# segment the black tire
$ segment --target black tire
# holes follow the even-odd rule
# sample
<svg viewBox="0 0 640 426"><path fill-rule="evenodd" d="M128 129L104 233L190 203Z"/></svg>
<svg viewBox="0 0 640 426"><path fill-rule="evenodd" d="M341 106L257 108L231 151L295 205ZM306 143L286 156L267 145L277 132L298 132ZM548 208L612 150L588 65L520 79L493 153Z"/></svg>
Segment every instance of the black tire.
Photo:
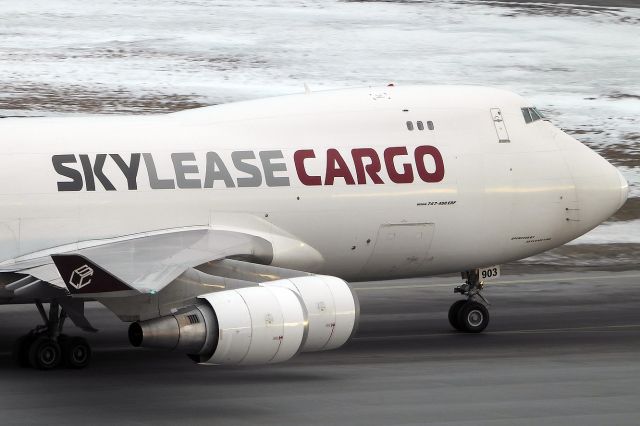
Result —
<svg viewBox="0 0 640 426"><path fill-rule="evenodd" d="M48 370L56 368L61 363L61 348L57 342L47 336L39 336L31 344L29 348L29 362L32 367L43 370Z"/></svg>
<svg viewBox="0 0 640 426"><path fill-rule="evenodd" d="M471 333L478 333L484 330L489 323L489 313L486 307L481 303L473 301L469 301L462 306L459 311L457 320L464 331Z"/></svg>
<svg viewBox="0 0 640 426"><path fill-rule="evenodd" d="M33 336L31 334L27 334L17 339L14 344L12 353L12 357L14 361L18 366L22 368L26 368L30 367L29 358L29 347L33 340Z"/></svg>
<svg viewBox="0 0 640 426"><path fill-rule="evenodd" d="M458 320L458 316L460 309L467 301L465 300L458 300L452 304L449 310L448 315L448 319L450 323L453 328L459 331L464 331L460 324Z"/></svg>
<svg viewBox="0 0 640 426"><path fill-rule="evenodd" d="M83 337L70 337L65 340L62 348L64 361L66 366L73 369L81 369L87 367L90 362L92 352L88 342Z"/></svg>

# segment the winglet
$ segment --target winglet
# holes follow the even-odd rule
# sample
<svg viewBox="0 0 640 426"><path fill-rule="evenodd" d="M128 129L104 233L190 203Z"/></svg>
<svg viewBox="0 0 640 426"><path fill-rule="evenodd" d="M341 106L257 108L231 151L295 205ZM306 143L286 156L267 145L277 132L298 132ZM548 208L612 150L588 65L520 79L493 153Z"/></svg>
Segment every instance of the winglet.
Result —
<svg viewBox="0 0 640 426"><path fill-rule="evenodd" d="M134 289L121 280L83 256L76 254L58 254L51 256L67 288L72 295L79 294L85 295L89 294L121 292L133 290Z"/></svg>

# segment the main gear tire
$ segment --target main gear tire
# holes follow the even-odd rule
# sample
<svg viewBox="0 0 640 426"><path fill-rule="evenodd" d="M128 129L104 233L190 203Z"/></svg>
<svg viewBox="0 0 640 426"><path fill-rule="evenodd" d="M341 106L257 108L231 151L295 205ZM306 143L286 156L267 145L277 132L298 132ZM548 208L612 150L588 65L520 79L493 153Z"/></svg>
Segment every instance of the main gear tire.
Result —
<svg viewBox="0 0 640 426"><path fill-rule="evenodd" d="M81 369L86 367L89 365L92 353L90 346L87 341L87 340L81 337L67 337L62 345L63 358L66 366L72 369Z"/></svg>
<svg viewBox="0 0 640 426"><path fill-rule="evenodd" d="M29 353L29 362L32 367L42 370L50 370L56 368L60 363L62 359L60 345L54 340L47 336L38 336L30 345L28 353Z"/></svg>
<svg viewBox="0 0 640 426"><path fill-rule="evenodd" d="M22 368L26 368L30 367L29 356L29 348L34 339L30 333L26 335L22 336L15 341L12 352L12 356L13 360L18 366Z"/></svg>

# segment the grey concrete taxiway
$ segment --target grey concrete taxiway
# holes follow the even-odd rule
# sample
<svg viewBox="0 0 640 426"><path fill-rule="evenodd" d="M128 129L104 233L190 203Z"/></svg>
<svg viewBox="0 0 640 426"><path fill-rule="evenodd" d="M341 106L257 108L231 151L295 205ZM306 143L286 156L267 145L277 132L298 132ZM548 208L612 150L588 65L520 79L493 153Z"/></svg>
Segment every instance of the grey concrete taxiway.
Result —
<svg viewBox="0 0 640 426"><path fill-rule="evenodd" d="M302 355L288 363L268 367L234 368L197 366L178 354L130 348L126 338L126 327L105 309L93 304L88 309L88 315L100 333L88 336L95 350L92 366L83 371L60 370L45 372L13 367L9 352L12 340L39 321L35 308L28 306L0 306L0 423L5 424L247 424L325 424L444 424L493 425L536 424L585 425L640 424L640 271L595 272L582 271L547 274L503 276L498 282L487 284L485 295L490 299L492 320L489 329L479 336L452 332L446 320L447 307L456 299L452 292L456 277L354 284L361 302L362 316L357 338L340 350Z"/></svg>

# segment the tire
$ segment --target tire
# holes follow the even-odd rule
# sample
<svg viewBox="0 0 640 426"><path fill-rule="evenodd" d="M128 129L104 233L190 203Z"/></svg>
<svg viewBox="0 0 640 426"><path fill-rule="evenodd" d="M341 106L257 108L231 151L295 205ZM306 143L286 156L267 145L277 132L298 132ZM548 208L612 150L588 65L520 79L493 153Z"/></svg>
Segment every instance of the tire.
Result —
<svg viewBox="0 0 640 426"><path fill-rule="evenodd" d="M470 333L480 333L486 328L489 323L489 313L487 309L482 303L471 301L466 303L459 309L457 320L463 330Z"/></svg>
<svg viewBox="0 0 640 426"><path fill-rule="evenodd" d="M70 337L65 340L62 348L65 364L68 368L77 369L81 369L86 367L89 365L91 357L91 349L86 339L79 337Z"/></svg>
<svg viewBox="0 0 640 426"><path fill-rule="evenodd" d="M22 368L26 368L30 367L29 358L29 349L30 345L33 340L33 336L31 334L27 334L17 339L14 344L12 353L12 357L14 361L18 366Z"/></svg>
<svg viewBox="0 0 640 426"><path fill-rule="evenodd" d="M449 310L448 314L448 318L449 322L453 328L459 331L464 331L458 320L458 315L461 308L468 301L464 300L458 300L452 304Z"/></svg>
<svg viewBox="0 0 640 426"><path fill-rule="evenodd" d="M29 362L32 367L43 370L50 370L55 368L61 363L61 348L57 342L47 336L39 336L31 344L29 348Z"/></svg>

